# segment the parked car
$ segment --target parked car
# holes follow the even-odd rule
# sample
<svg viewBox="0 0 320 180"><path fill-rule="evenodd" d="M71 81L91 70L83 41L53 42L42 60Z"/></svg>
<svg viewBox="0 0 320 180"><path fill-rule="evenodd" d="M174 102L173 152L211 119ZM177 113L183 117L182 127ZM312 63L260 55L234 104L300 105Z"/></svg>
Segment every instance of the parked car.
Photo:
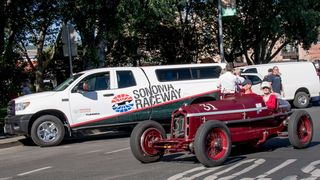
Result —
<svg viewBox="0 0 320 180"><path fill-rule="evenodd" d="M21 134L30 137L38 146L52 146L57 145L66 137L74 135L77 131L81 131L89 129L126 129L131 128L141 121L151 119L170 126L170 116L171 112L186 102L189 104L219 99L217 84L216 83L225 64L212 63L210 64L195 64L137 67L121 67L96 69L80 72L71 77L57 87L52 91L37 93L20 97L13 100L8 104L8 115L5 122L5 132L11 134Z"/></svg>
<svg viewBox="0 0 320 180"><path fill-rule="evenodd" d="M135 127L130 138L130 144L131 150L135 158L144 163L154 162L160 160L163 155L167 153L182 152L184 151L194 153L198 160L204 165L209 167L220 165L225 162L231 151L232 145L247 143L249 145L261 145L269 139L278 136L288 136L289 140L293 147L299 149L308 147L311 142L313 134L313 125L311 117L306 111L302 110L291 111L290 105L284 101L278 105L277 109L269 109L265 104L261 96L254 94L238 94L225 97L221 100L200 103L181 107L172 113L171 126L171 132L168 138L164 129L160 124L154 121L148 121L142 122Z"/></svg>
<svg viewBox="0 0 320 180"><path fill-rule="evenodd" d="M284 89L284 99L292 102L295 107L300 108L305 108L309 106L311 101L318 101L320 96L320 80L314 65L310 62L285 62L281 63L275 63L263 64L259 65L245 66L241 67L242 76L249 79L253 82L252 90L256 93L261 95L260 84L268 72L268 69L278 65L281 74L282 82Z"/></svg>

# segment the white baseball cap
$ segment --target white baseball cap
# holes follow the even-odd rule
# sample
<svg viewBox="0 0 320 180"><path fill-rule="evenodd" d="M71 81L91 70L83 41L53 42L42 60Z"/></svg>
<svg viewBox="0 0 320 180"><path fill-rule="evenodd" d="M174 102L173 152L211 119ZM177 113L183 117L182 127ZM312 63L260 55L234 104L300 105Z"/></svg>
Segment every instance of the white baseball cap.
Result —
<svg viewBox="0 0 320 180"><path fill-rule="evenodd" d="M263 81L261 84L261 89L265 88L266 87L270 89L271 89L271 83L267 81Z"/></svg>

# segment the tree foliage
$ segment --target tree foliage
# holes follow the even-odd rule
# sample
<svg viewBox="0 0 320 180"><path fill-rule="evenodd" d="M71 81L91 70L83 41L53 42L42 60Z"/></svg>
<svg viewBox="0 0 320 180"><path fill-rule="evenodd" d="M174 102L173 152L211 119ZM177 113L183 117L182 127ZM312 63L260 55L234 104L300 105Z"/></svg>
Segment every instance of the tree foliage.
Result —
<svg viewBox="0 0 320 180"><path fill-rule="evenodd" d="M226 49L231 49L226 54L227 61L232 61L235 57L244 55L248 64L257 64L270 62L281 50L285 46L290 43L294 44L298 44L302 43L305 48L309 48L312 43L316 40L319 33L317 29L320 24L320 18L319 1L313 0L308 1L302 0L290 0L268 1L253 1L237 0L238 12L238 16L234 17L229 17L224 19L225 24L224 24L226 36Z"/></svg>
<svg viewBox="0 0 320 180"><path fill-rule="evenodd" d="M0 69L1 73L0 80L3 86L0 88L2 103L6 103L9 99L9 93L18 92L21 81L27 78L33 79L38 91L43 89L43 80L49 73L59 78L59 82L68 76L69 65L62 53L62 43L60 39L61 27L64 22L73 24L78 33L81 40L78 56L74 57L73 62L75 72L86 69L109 66L136 66L150 64L164 64L195 63L197 59L208 57L212 59L219 55L218 45L217 6L217 1L187 0L99 0L92 1L82 0L3 0L0 4ZM320 19L320 0L279 0L271 1L237 0L237 16L223 18L225 60L232 62L243 56L249 64L267 63L275 57L286 44L301 44L307 49L316 41L319 33ZM38 66L33 66L27 52L28 45L36 46ZM30 66L32 70L28 72L16 64L21 60Z"/></svg>

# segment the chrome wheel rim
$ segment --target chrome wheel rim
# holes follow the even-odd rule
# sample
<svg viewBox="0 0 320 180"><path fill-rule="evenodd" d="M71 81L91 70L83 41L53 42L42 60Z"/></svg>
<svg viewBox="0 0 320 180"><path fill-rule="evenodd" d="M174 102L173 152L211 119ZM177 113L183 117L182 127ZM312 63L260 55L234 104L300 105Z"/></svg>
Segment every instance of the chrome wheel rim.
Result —
<svg viewBox="0 0 320 180"><path fill-rule="evenodd" d="M299 96L298 99L299 104L302 104L303 105L307 103L307 97L303 96Z"/></svg>
<svg viewBox="0 0 320 180"><path fill-rule="evenodd" d="M37 134L38 138L42 140L44 142L51 142L53 141L59 136L59 132L58 128L56 124L50 121L45 121L38 126L37 130Z"/></svg>

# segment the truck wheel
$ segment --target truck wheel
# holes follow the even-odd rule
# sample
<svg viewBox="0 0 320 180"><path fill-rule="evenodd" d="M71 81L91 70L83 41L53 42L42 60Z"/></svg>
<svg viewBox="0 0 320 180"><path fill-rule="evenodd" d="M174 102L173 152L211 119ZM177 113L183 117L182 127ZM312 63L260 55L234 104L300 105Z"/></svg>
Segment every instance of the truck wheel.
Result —
<svg viewBox="0 0 320 180"><path fill-rule="evenodd" d="M208 167L218 166L225 162L225 161L230 154L232 145L230 132L227 126L223 123L219 121L207 121L199 127L196 134L194 143L195 153L198 160L204 165Z"/></svg>
<svg viewBox="0 0 320 180"><path fill-rule="evenodd" d="M32 126L31 131L31 137L34 143L42 147L56 146L57 145L63 140L65 134L65 130L63 125L61 121L55 116L49 115L44 115L35 120L35 121Z"/></svg>
<svg viewBox="0 0 320 180"><path fill-rule="evenodd" d="M131 150L136 159L137 159L143 163L148 163L157 161L163 156L164 152L158 150L153 148L152 146L153 142L166 138L166 133L163 127L158 123L154 121L149 120L138 124L133 130L131 134L130 140L130 144Z"/></svg>
<svg viewBox="0 0 320 180"><path fill-rule="evenodd" d="M300 108L304 108L308 107L310 99L308 94L305 92L297 92L299 93L295 93L297 94L295 95L293 103L295 107Z"/></svg>
<svg viewBox="0 0 320 180"><path fill-rule="evenodd" d="M313 134L313 126L312 119L308 112L307 112L303 110L298 110L300 111L294 111L292 115L290 117L288 124L288 135L290 143L292 144L294 148L301 149L306 147L309 146L312 140Z"/></svg>

